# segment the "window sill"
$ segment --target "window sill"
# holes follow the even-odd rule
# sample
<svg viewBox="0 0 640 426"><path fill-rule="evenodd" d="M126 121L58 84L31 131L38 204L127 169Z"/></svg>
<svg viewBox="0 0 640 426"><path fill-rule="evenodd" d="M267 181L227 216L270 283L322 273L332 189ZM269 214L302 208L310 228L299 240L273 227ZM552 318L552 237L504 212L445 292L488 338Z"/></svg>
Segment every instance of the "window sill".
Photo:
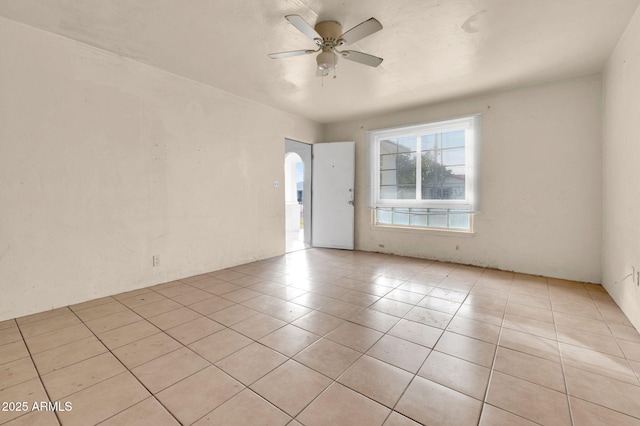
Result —
<svg viewBox="0 0 640 426"><path fill-rule="evenodd" d="M372 224L372 228L377 231L394 232L422 233L440 236L451 237L473 238L476 233L471 230L445 229L439 228L416 227L397 225L390 225Z"/></svg>

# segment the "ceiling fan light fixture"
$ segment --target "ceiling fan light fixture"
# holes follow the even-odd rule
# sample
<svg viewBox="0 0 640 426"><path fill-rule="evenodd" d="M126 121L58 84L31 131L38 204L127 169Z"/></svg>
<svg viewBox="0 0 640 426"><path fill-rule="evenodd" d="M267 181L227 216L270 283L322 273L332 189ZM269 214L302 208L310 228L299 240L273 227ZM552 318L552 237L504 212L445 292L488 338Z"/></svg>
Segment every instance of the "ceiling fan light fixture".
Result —
<svg viewBox="0 0 640 426"><path fill-rule="evenodd" d="M350 50L342 51L337 49L343 45L354 43L382 29L382 24L373 17L343 33L341 24L336 21L320 21L312 28L300 15L286 15L285 18L302 33L315 42L318 50L305 49L268 54L273 59L285 58L320 52L317 56L316 76L326 76L331 71L336 69L339 56L343 56L347 60L373 67L379 66L383 59L369 54Z"/></svg>
<svg viewBox="0 0 640 426"><path fill-rule="evenodd" d="M317 65L319 69L329 71L333 70L337 65L338 58L336 54L331 50L327 49L323 49L323 50L317 57Z"/></svg>

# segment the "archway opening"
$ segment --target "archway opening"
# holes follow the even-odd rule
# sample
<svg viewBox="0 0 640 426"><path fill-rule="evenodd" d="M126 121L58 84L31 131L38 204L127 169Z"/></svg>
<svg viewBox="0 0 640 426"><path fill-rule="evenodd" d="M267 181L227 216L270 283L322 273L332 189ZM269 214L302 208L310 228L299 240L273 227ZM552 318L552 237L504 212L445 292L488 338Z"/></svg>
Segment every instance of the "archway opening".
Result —
<svg viewBox="0 0 640 426"><path fill-rule="evenodd" d="M303 208L305 194L304 181L304 162L298 153L290 152L285 155L285 201L286 223L286 251L288 252L303 249L307 247L304 241L304 206Z"/></svg>

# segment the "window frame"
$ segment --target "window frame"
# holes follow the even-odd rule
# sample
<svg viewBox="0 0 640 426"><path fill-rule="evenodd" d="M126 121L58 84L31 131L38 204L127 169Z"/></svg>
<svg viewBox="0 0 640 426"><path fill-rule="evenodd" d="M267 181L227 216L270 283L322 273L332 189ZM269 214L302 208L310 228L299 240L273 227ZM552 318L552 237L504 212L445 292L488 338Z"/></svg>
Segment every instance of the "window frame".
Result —
<svg viewBox="0 0 640 426"><path fill-rule="evenodd" d="M478 182L478 148L480 136L480 113L456 118L426 122L420 124L368 131L366 135L368 178L367 204L369 208L385 210L395 208L434 209L451 209L455 210L466 209L469 213L469 232L473 226L473 214L479 211ZM465 199L446 200L446 199L429 200L417 199L421 196L422 184L420 180L422 156L421 137L436 133L441 133L456 130L465 130ZM416 199L384 199L380 197L380 150L380 142L386 139L398 139L405 137L416 137ZM382 226L401 226L418 229L434 229L448 231L467 231L467 228L430 227L414 225L378 224L374 214L374 224Z"/></svg>

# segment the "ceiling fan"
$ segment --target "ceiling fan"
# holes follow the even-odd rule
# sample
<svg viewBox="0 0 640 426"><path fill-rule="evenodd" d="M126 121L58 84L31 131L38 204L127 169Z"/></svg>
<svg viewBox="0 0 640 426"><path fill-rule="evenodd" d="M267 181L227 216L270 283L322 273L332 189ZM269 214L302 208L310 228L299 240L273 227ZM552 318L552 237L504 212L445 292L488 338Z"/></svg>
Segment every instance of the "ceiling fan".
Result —
<svg viewBox="0 0 640 426"><path fill-rule="evenodd" d="M327 76L331 70L336 68L339 57L373 67L377 67L384 59L357 51L347 50L339 50L338 47L356 42L382 29L381 23L373 17L342 34L342 25L336 21L325 21L319 22L312 28L300 15L286 15L286 19L301 32L314 41L318 47L317 49L307 49L268 54L271 58L276 59L315 53L320 52L317 56L317 76Z"/></svg>

